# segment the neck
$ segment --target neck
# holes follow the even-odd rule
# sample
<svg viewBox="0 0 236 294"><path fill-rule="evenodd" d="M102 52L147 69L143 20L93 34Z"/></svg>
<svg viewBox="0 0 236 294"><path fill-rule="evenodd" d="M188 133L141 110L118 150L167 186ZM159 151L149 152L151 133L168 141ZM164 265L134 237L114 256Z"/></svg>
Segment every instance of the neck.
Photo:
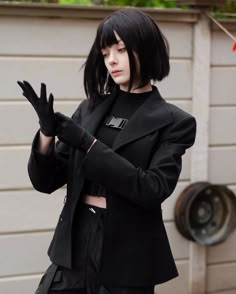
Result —
<svg viewBox="0 0 236 294"><path fill-rule="evenodd" d="M130 93L142 93L152 91L152 86L150 81L149 83L144 86L140 88L133 87L130 91ZM128 87L122 86L121 84L120 89L121 90L127 92L128 92Z"/></svg>

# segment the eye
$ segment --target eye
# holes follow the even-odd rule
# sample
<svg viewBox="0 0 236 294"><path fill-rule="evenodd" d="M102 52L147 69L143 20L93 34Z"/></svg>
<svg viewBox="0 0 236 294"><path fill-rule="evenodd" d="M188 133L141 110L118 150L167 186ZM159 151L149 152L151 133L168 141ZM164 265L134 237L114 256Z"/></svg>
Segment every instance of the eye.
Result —
<svg viewBox="0 0 236 294"><path fill-rule="evenodd" d="M106 51L102 51L101 53L103 57L103 58L107 57L109 53Z"/></svg>
<svg viewBox="0 0 236 294"><path fill-rule="evenodd" d="M125 52L126 51L126 47L121 47L123 48L119 48L118 51L121 52Z"/></svg>

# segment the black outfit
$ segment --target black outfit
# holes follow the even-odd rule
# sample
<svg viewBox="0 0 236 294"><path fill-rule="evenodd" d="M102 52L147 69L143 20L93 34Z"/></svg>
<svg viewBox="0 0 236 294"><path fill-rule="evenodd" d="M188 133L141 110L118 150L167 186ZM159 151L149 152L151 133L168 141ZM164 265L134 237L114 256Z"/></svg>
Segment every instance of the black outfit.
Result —
<svg viewBox="0 0 236 294"><path fill-rule="evenodd" d="M116 118L120 118L124 119L126 124L133 114L143 103L150 95L153 92L147 92L138 94L134 93L128 93L123 91L119 91L119 94L116 99L110 110L106 115L104 120L100 124L97 129L95 134L96 138L111 148L115 139L123 127L111 126L113 122L109 119L113 117ZM85 180L83 191L84 194L106 196L105 188L98 184L93 181L88 181L90 180L86 179Z"/></svg>
<svg viewBox="0 0 236 294"><path fill-rule="evenodd" d="M98 140L87 155L59 141L46 156L36 152L37 136L36 136L29 162L29 174L34 187L38 190L45 193L51 193L67 183L67 193L66 202L59 219L48 253L52 262L60 267L71 269L76 258L73 248L75 238L73 228L74 221L77 217L77 210L84 187L85 178L104 187L107 200L107 209L103 219L103 243L98 276L99 282L108 288L131 287L147 287L164 282L177 276L177 271L171 251L162 218L161 204L173 191L177 183L181 169L181 158L187 148L191 147L194 142L196 131L196 123L194 118L189 114L162 99L156 87L130 118L124 129L120 131L110 147ZM110 108L117 97L117 92L109 96L94 109L90 110L87 100L83 101L72 118L94 136L100 123L104 121Z"/></svg>
<svg viewBox="0 0 236 294"><path fill-rule="evenodd" d="M112 116L116 117L117 118L123 118L129 120L134 113L144 102L152 93L152 91L138 94L134 93L128 93L123 91L119 91L119 94L111 108L106 115L104 120L99 126L96 132L96 138L105 144L110 147L112 147L114 141L117 136L121 130L121 128L114 127L110 127L106 125L107 120Z"/></svg>

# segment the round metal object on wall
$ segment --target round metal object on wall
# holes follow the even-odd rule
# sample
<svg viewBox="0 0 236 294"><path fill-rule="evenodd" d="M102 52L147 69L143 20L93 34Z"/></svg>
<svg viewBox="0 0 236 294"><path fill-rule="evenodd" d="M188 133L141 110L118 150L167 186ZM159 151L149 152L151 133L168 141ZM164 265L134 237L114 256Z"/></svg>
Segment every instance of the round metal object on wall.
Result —
<svg viewBox="0 0 236 294"><path fill-rule="evenodd" d="M232 191L224 185L215 185L208 182L197 182L188 186L182 191L177 200L174 213L175 215L175 222L178 230L183 236L189 240L194 241L202 245L206 245L208 246L218 244L224 241L236 227L236 197Z"/></svg>

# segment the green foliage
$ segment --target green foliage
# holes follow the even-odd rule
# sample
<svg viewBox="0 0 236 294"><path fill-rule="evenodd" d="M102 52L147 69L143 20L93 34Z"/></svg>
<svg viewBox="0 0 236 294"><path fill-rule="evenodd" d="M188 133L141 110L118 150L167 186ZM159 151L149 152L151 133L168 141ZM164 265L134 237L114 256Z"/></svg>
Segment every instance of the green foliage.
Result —
<svg viewBox="0 0 236 294"><path fill-rule="evenodd" d="M89 0L58 0L58 3L61 4L73 4L88 5L93 5L93 2Z"/></svg>
<svg viewBox="0 0 236 294"><path fill-rule="evenodd" d="M226 2L224 6L214 10L217 12L224 13L236 13L236 1L234 0L226 0Z"/></svg>
<svg viewBox="0 0 236 294"><path fill-rule="evenodd" d="M89 0L58 0L54 1L46 0L13 0L12 3L14 2L29 3L50 3L67 4L72 4L89 5L94 5L93 1ZM5 0L0 0L0 1L4 1ZM8 1L6 0L6 2L10 2Z"/></svg>
<svg viewBox="0 0 236 294"><path fill-rule="evenodd" d="M174 0L55 0L54 2L65 5L67 4L90 5L98 5L123 6L144 7L150 7L169 8L176 7L176 1ZM219 8L214 8L213 6L212 11L218 15L223 16L236 17L236 0L226 0L226 2L224 6ZM48 3L53 2L53 0L17 0L9 1L9 0L5 2L11 3L9 2L17 2ZM182 8L188 8L188 6L179 6ZM5 0L0 0L0 1L4 1Z"/></svg>
<svg viewBox="0 0 236 294"><path fill-rule="evenodd" d="M175 7L176 5L175 1L173 0L167 0L169 1L163 0L103 0L101 4L107 5L126 6L145 7Z"/></svg>
<svg viewBox="0 0 236 294"><path fill-rule="evenodd" d="M92 5L98 5L123 6L152 7L164 7L162 8L169 7L175 7L176 5L175 0L57 0L56 2L59 4L67 4ZM13 2L23 2L46 3L50 3L50 0L16 0Z"/></svg>

